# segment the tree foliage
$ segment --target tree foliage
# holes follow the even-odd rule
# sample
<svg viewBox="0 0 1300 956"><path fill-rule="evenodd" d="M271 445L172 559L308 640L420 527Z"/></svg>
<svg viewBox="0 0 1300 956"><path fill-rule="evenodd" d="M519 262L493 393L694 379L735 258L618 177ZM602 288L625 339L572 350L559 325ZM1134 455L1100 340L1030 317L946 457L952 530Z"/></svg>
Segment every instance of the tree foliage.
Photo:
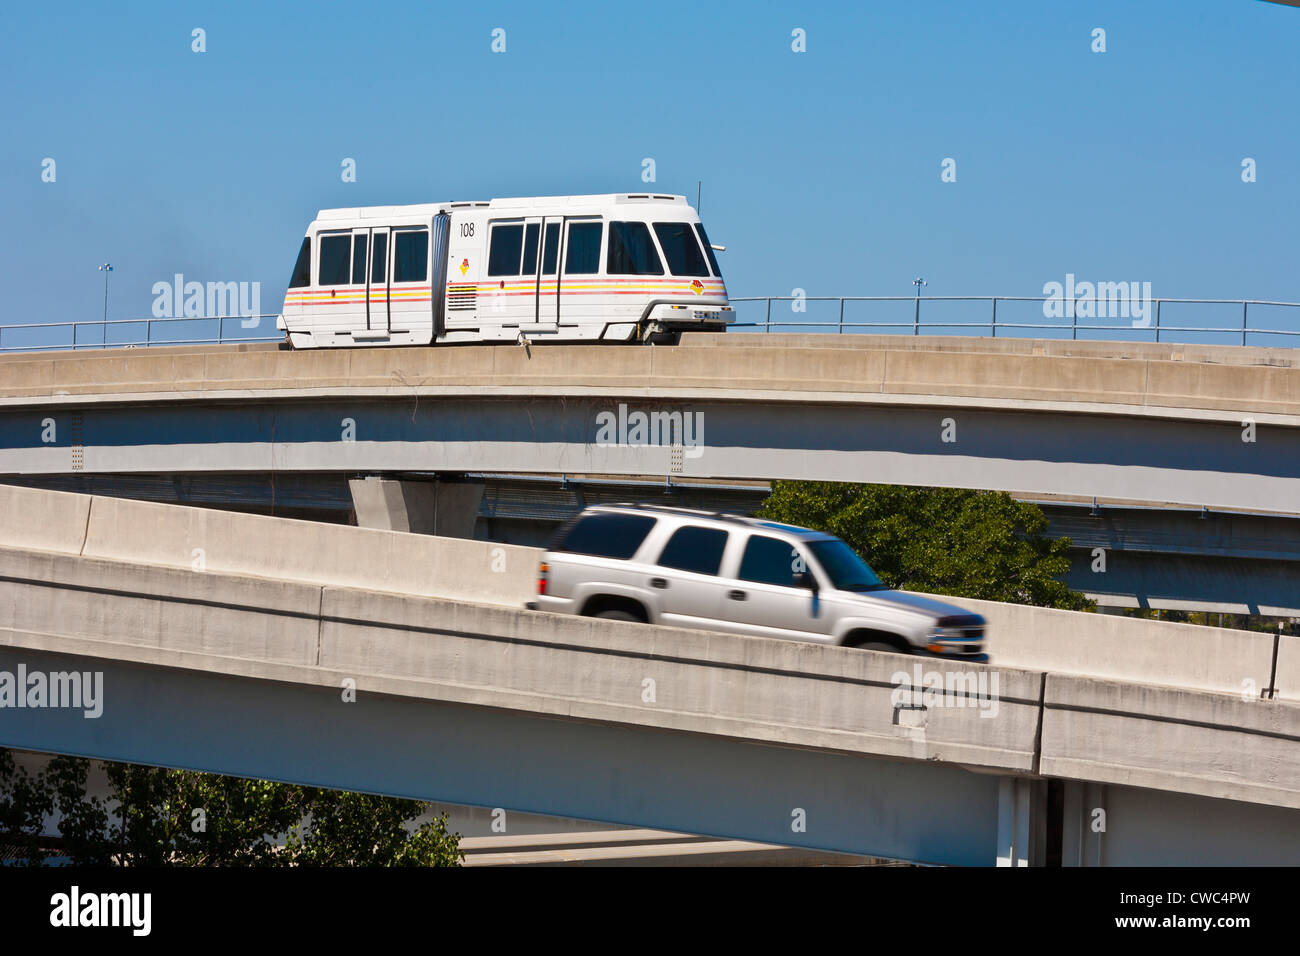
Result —
<svg viewBox="0 0 1300 956"><path fill-rule="evenodd" d="M842 538L861 555L885 583L895 588L995 601L1071 609L1092 609L1093 603L1058 579L1069 570L1069 538L1045 538L1047 519L1038 506L1016 500L1004 493L953 489L823 482L778 481L758 514L765 518L824 531Z"/></svg>
<svg viewBox="0 0 1300 956"><path fill-rule="evenodd" d="M109 785L106 800L86 792L92 761L69 757L54 757L34 775L15 763L11 752L0 748L0 841L11 845L23 863L37 866L53 856L65 857L76 865L101 866L455 866L463 860L458 834L447 833L445 814L414 827L414 821L430 809L424 802L194 772L118 763L100 763ZM45 820L53 815L58 821L58 840L42 837Z"/></svg>

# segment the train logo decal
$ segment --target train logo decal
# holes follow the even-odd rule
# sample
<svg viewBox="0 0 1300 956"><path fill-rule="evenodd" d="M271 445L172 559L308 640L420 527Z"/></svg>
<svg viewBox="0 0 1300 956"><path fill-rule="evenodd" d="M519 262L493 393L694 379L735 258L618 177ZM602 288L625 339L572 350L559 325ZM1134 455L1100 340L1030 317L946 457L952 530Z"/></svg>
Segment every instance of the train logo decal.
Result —
<svg viewBox="0 0 1300 956"><path fill-rule="evenodd" d="M698 295L702 295L704 291L704 286L699 279L694 279L689 287L694 294Z"/></svg>
<svg viewBox="0 0 1300 956"><path fill-rule="evenodd" d="M469 263L467 257L461 261L463 262L458 266L463 277L466 274L469 268Z"/></svg>

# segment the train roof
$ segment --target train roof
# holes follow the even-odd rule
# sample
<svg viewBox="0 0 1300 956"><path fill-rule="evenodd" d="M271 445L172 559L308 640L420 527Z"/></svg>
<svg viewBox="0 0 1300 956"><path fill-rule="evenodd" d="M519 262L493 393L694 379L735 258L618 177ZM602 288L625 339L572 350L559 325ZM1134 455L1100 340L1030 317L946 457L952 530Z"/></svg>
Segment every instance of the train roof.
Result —
<svg viewBox="0 0 1300 956"><path fill-rule="evenodd" d="M604 194L569 196L495 198L488 201L452 201L454 202L323 209L317 213L316 220L348 220L413 216L431 216L458 208L519 209L539 208L596 209L624 203L642 203L687 205L686 197L680 195L645 193L629 194Z"/></svg>

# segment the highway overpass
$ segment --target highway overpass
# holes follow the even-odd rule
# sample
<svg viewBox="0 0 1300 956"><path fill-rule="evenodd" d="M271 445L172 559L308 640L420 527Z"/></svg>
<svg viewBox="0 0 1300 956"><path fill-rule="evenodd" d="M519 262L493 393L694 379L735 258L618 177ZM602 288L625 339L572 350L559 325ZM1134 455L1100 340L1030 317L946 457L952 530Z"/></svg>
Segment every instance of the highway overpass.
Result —
<svg viewBox="0 0 1300 956"><path fill-rule="evenodd" d="M1289 350L1205 346L896 336L725 335L687 336L680 347L466 347L289 352L262 345L15 354L0 357L0 474L275 472L320 473L494 472L653 475L724 479L802 478L964 487L1294 512L1300 510L1300 370ZM621 427L626 415L695 415L701 430L676 442ZM618 416L620 428L602 438L600 415Z"/></svg>
<svg viewBox="0 0 1300 956"><path fill-rule="evenodd" d="M516 603L530 592L537 553L509 546L10 487L0 491L0 670L101 670L105 681L104 715L94 720L73 709L0 709L0 744L662 829L923 862L965 864L1300 863L1300 655L1295 641L1242 632L965 601L990 617L998 689L995 714L962 690L945 705L898 703L896 675L918 661L896 655L519 611ZM355 682L357 701L343 700L347 681ZM954 665L924 662L942 676Z"/></svg>

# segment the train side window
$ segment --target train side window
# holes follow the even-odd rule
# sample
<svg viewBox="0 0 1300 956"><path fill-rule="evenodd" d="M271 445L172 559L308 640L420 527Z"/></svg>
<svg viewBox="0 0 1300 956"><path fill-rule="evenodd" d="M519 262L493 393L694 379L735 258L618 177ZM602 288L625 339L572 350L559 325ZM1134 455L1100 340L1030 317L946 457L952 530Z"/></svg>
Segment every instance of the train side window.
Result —
<svg viewBox="0 0 1300 956"><path fill-rule="evenodd" d="M607 265L607 275L662 275L664 271L662 263L651 238L649 230L644 222L631 221L625 222L611 221Z"/></svg>
<svg viewBox="0 0 1300 956"><path fill-rule="evenodd" d="M288 288L310 287L311 243L310 236L303 239L298 258L295 264Z"/></svg>
<svg viewBox="0 0 1300 956"><path fill-rule="evenodd" d="M394 282L404 282L425 281L427 277L428 255L428 230L396 232L394 243Z"/></svg>
<svg viewBox="0 0 1300 956"><path fill-rule="evenodd" d="M364 285L366 273L367 236L362 234L354 234L353 239L352 266L352 277L351 281L353 285Z"/></svg>
<svg viewBox="0 0 1300 956"><path fill-rule="evenodd" d="M386 283L387 257L387 233L377 233L374 237L374 241L372 257L371 280L371 285L382 285Z"/></svg>
<svg viewBox="0 0 1300 956"><path fill-rule="evenodd" d="M586 222L574 222L569 225L564 271L566 275L577 274L596 274L599 270L599 256L603 226L598 220Z"/></svg>
<svg viewBox="0 0 1300 956"><path fill-rule="evenodd" d="M542 275L555 275L557 266L560 240L561 222L550 222L546 224L544 241Z"/></svg>
<svg viewBox="0 0 1300 956"><path fill-rule="evenodd" d="M518 223L512 224L494 224L491 233L488 272L488 276L516 276L520 274L520 265L523 240L523 225Z"/></svg>
<svg viewBox="0 0 1300 956"><path fill-rule="evenodd" d="M522 274L526 276L536 275L537 269L537 256L540 227L538 223L528 223L525 228L523 252Z"/></svg>
<svg viewBox="0 0 1300 956"><path fill-rule="evenodd" d="M327 235L320 238L319 286L339 286L348 284L351 246L351 234Z"/></svg>
<svg viewBox="0 0 1300 956"><path fill-rule="evenodd" d="M707 277L710 273L705 257L701 250L696 236L689 223L679 222L654 223L654 229L660 245L668 261L670 270L674 275Z"/></svg>

